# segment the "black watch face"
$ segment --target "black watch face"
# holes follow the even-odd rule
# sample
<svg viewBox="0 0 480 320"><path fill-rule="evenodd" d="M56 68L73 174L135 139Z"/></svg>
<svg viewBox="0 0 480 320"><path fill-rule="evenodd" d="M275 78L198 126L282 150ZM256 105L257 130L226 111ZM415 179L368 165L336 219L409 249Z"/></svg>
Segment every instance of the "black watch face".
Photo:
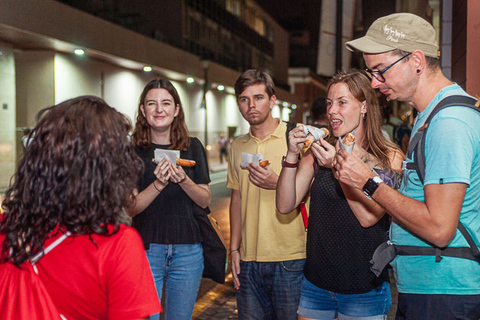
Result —
<svg viewBox="0 0 480 320"><path fill-rule="evenodd" d="M373 179L369 179L365 184L363 188L363 191L370 196L375 192L378 187L378 185Z"/></svg>

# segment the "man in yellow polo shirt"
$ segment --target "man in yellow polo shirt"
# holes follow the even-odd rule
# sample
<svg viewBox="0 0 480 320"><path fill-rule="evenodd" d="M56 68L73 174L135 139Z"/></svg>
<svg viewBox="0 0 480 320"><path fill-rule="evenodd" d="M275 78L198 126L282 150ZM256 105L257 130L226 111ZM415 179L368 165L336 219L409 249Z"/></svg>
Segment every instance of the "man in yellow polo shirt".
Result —
<svg viewBox="0 0 480 320"><path fill-rule="evenodd" d="M240 320L265 319L297 319L297 312L303 268L305 261L305 232L301 215L296 210L285 216L277 211L275 201L277 179L282 167L282 158L287 152L286 132L287 128L285 123L272 117L271 111L276 101L273 79L266 73L256 70L247 70L238 79L235 85L237 104L242 115L250 125L250 132L235 139L231 146L228 164L228 178L227 187L232 189L230 209L232 271L237 300L238 314ZM262 158L271 162L263 168L256 162L252 162L242 169L242 152L245 161L245 156L261 154Z"/></svg>

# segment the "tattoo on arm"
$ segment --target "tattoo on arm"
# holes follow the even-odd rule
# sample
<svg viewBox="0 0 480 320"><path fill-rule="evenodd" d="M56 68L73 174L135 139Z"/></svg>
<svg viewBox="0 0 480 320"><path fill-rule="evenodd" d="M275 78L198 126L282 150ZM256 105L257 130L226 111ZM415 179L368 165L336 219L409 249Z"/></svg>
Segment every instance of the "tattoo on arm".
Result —
<svg viewBox="0 0 480 320"><path fill-rule="evenodd" d="M388 185L396 190L399 190L403 176L403 171L399 171L391 169L383 165L382 166L378 165L377 165L371 169L375 174L379 175L382 180Z"/></svg>

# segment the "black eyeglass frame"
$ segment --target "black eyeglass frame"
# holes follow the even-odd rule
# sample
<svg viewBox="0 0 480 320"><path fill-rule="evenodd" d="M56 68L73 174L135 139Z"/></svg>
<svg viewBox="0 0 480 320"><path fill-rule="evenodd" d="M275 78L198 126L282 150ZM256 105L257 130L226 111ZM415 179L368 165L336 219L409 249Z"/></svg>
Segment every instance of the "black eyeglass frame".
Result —
<svg viewBox="0 0 480 320"><path fill-rule="evenodd" d="M382 75L396 64L404 59L410 55L412 54L410 53L408 53L385 68L379 71L373 71L367 68L365 70L366 72L380 82L383 83L386 81L385 77Z"/></svg>

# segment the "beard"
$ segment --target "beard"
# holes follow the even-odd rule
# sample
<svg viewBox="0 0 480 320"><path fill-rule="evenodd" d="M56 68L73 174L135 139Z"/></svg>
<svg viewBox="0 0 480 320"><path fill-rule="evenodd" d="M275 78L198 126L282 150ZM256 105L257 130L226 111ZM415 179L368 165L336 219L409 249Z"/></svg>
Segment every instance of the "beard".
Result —
<svg viewBox="0 0 480 320"><path fill-rule="evenodd" d="M263 116L260 114L256 114L253 116L249 116L248 119L246 119L248 123L252 126L259 125L265 122L269 115L268 112L267 114Z"/></svg>

